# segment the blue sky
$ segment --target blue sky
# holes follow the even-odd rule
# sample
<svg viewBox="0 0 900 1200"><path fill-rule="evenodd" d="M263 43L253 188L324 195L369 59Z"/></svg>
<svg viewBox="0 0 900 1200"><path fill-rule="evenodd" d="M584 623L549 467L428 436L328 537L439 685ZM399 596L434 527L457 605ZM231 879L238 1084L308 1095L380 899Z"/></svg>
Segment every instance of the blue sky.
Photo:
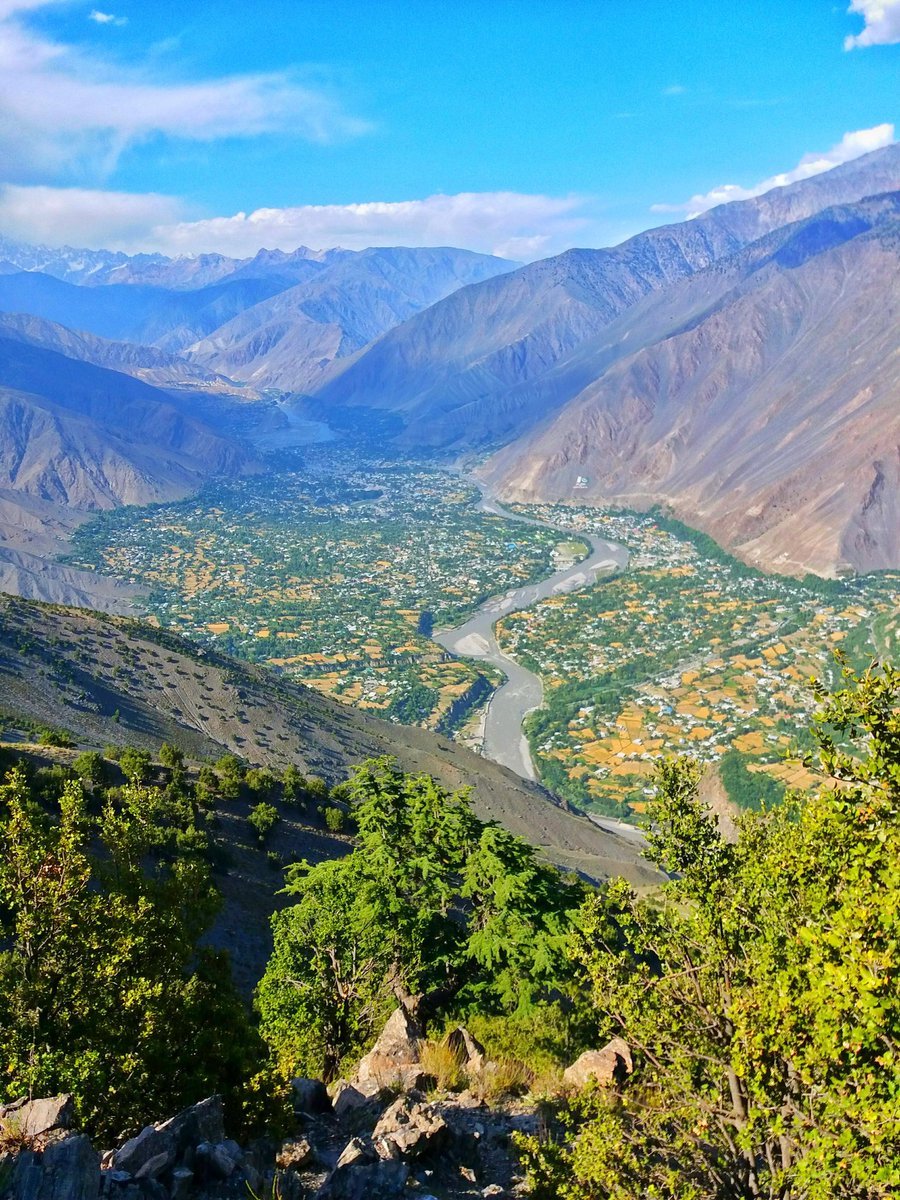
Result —
<svg viewBox="0 0 900 1200"><path fill-rule="evenodd" d="M692 0L257 0L247 7L216 0L102 0L101 8L71 0L0 0L0 231L31 240L191 253L213 249L243 255L263 245L458 244L527 259L572 245L603 245L796 171L807 173L888 142L900 124L900 0Z"/></svg>

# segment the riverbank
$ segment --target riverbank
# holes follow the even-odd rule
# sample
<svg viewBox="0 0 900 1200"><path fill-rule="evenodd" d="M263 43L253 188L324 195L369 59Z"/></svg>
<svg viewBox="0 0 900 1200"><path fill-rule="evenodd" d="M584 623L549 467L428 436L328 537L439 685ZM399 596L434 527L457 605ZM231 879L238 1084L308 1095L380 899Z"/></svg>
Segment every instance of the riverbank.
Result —
<svg viewBox="0 0 900 1200"><path fill-rule="evenodd" d="M506 682L495 691L487 707L484 723L483 754L528 780L536 780L538 776L523 727L525 717L543 703L543 686L541 678L501 651L494 632L496 622L510 613L529 608L543 599L592 586L603 571L609 576L624 569L628 562L628 551L622 546L579 531L577 537L589 545L589 555L580 562L555 572L539 583L512 590L486 601L472 617L458 627L434 632L433 639L454 655L486 661L506 674ZM507 510L483 491L479 509L487 513L574 537L573 532L565 527L533 519Z"/></svg>

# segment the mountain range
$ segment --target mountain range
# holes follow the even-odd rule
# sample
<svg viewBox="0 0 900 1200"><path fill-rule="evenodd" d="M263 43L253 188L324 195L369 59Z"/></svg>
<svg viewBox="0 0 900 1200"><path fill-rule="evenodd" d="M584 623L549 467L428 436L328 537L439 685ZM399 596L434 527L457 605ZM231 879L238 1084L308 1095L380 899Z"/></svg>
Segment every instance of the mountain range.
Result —
<svg viewBox="0 0 900 1200"><path fill-rule="evenodd" d="M393 415L398 452L488 456L479 469L490 486L509 499L664 505L744 557L769 569L829 573L900 565L897 294L900 146L895 144L809 179L638 235L614 249L576 250L524 266L458 249L270 250L241 261L218 254L186 258L26 246L0 238L0 583L53 599L46 547L92 509L186 495L212 475L266 469L252 445L287 427L286 400L326 419L353 409L359 427L373 410ZM92 581L60 577L60 598L82 600Z"/></svg>

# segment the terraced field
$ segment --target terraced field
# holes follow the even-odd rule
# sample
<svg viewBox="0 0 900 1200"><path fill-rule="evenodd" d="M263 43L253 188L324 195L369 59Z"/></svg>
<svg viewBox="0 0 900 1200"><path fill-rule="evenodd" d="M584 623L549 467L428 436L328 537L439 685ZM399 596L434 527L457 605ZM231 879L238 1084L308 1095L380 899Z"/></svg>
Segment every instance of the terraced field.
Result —
<svg viewBox="0 0 900 1200"><path fill-rule="evenodd" d="M687 752L706 762L739 765L725 775L732 779L763 772L780 788L808 784L809 775L799 761L785 761L814 706L809 677L828 677L834 669L833 649L844 648L858 665L874 653L896 654L900 587L900 572L838 582L764 575L730 558L708 539L660 517L557 506L529 506L522 513L622 542L632 551L628 572L589 591L549 598L530 610L505 617L498 625L499 644L545 680L545 707L529 720L529 737L545 783L577 802L615 813L641 812L651 794L653 765L660 753Z"/></svg>
<svg viewBox="0 0 900 1200"><path fill-rule="evenodd" d="M179 503L110 513L78 531L69 561L138 584L148 592L147 612L155 621L244 658L274 666L326 694L399 721L451 730L489 695L497 673L450 657L429 636L433 625L457 623L488 596L544 576L571 550L560 535L476 511L477 492L450 472L419 465L384 461L342 448L299 459L275 474L208 487L199 497Z"/></svg>

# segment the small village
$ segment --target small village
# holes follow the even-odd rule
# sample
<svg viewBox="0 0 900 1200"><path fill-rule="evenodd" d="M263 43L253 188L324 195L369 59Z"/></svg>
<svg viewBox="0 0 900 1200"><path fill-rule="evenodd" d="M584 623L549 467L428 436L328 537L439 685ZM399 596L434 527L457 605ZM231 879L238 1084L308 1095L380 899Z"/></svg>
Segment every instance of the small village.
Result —
<svg viewBox="0 0 900 1200"><path fill-rule="evenodd" d="M209 487L199 497L182 503L112 512L78 532L71 560L81 566L107 572L147 590L147 614L160 624L249 660L264 662L333 697L399 721L448 729L488 695L500 676L472 663L451 659L430 637L432 628L455 624L490 596L548 574L559 560L560 535L476 511L477 492L453 473L415 464L382 461L344 448L339 452L318 448L312 462L299 460L273 476L241 479Z"/></svg>
<svg viewBox="0 0 900 1200"><path fill-rule="evenodd" d="M688 753L703 762L716 763L731 751L743 756L750 771L764 772L784 787L804 787L812 778L800 761L786 761L814 707L810 677L829 678L835 665L828 651L844 647L863 662L874 650L869 641L873 627L882 644L895 637L900 578L896 573L847 585L848 596L830 600L794 579L757 573L726 557L706 558L692 541L661 528L654 516L544 505L522 509L528 515L621 542L632 552L627 572L588 591L548 599L531 610L510 614L497 627L501 647L544 678L546 707L531 723L532 746L545 776L581 802L601 801L603 807L640 813L653 792L651 777L660 753Z"/></svg>
<svg viewBox="0 0 900 1200"><path fill-rule="evenodd" d="M496 629L500 647L543 679L545 703L525 727L543 782L578 805L631 817L641 814L653 792L652 774L659 754L687 752L707 764L737 756L750 772L762 772L781 788L807 784L810 775L800 761L786 759L815 704L808 680L835 669L827 650L843 648L864 662L873 636L883 651L896 644L900 574L878 575L830 588L757 572L732 559L713 543L656 515L548 504L518 507L521 514L558 527L550 530L478 512L476 491L452 472L413 462L384 461L355 451L318 449L313 461L293 461L276 475L214 485L190 501L107 514L78 531L71 560L146 588L150 619L241 657L268 664L327 695L402 723L424 725L477 742L478 718L502 676L483 662L450 657L429 635L464 620L487 598L546 575L584 552L578 533L592 533L629 548L628 570L589 589L556 596L502 618Z"/></svg>

